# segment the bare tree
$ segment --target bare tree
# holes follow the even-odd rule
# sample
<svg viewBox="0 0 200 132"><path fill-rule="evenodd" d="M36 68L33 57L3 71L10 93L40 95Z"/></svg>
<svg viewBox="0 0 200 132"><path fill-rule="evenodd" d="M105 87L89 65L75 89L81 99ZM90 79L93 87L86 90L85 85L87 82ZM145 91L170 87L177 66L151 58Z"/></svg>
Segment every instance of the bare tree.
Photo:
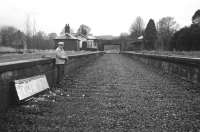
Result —
<svg viewBox="0 0 200 132"><path fill-rule="evenodd" d="M25 33L27 36L31 36L32 31L31 30L31 24L30 15L28 15L26 16L25 27Z"/></svg>
<svg viewBox="0 0 200 132"><path fill-rule="evenodd" d="M57 36L57 34L55 33L49 33L48 36L50 39L55 39Z"/></svg>
<svg viewBox="0 0 200 132"><path fill-rule="evenodd" d="M51 37L54 37L52 38L56 37L56 33L54 33L48 34L51 36L46 35L46 33L42 31L37 31L39 32L36 32L34 36L31 37L32 41L31 45L29 46L33 49L42 49L42 50L46 49L50 49L54 48L54 43Z"/></svg>
<svg viewBox="0 0 200 132"><path fill-rule="evenodd" d="M162 32L166 33L166 32L170 34L175 32L178 28L179 26L176 22L173 17L162 17L164 18L160 19L157 25L158 30L161 34Z"/></svg>
<svg viewBox="0 0 200 132"><path fill-rule="evenodd" d="M36 21L34 17L33 21L32 25L33 23L32 30L32 35L34 36L36 33L37 32L36 27Z"/></svg>
<svg viewBox="0 0 200 132"><path fill-rule="evenodd" d="M24 54L26 50L26 49L32 47L32 33L31 22L31 18L29 14L27 14L25 22L25 29L26 39L24 43Z"/></svg>
<svg viewBox="0 0 200 132"><path fill-rule="evenodd" d="M37 36L38 36L36 28L36 22L35 18L30 16L30 15L29 13L26 17L25 26L26 42L25 40L24 47L24 51L27 47L32 48L36 48L40 47L38 45L38 43L40 43Z"/></svg>
<svg viewBox="0 0 200 132"><path fill-rule="evenodd" d="M65 28L63 28L60 33L59 35L61 35L61 36L65 34Z"/></svg>
<svg viewBox="0 0 200 132"><path fill-rule="evenodd" d="M89 26L83 24L81 25L80 26L77 32L78 33L83 35L86 36L90 33L91 29Z"/></svg>
<svg viewBox="0 0 200 132"><path fill-rule="evenodd" d="M158 40L161 42L157 43L157 46L161 48L163 50L168 50L169 48L169 43L172 36L177 30L179 26L176 22L173 17L163 17L162 20L161 18L157 24L158 34Z"/></svg>
<svg viewBox="0 0 200 132"><path fill-rule="evenodd" d="M143 35L144 27L144 23L143 19L139 16L138 16L133 23L130 28L130 31L131 37L135 39L142 35Z"/></svg>

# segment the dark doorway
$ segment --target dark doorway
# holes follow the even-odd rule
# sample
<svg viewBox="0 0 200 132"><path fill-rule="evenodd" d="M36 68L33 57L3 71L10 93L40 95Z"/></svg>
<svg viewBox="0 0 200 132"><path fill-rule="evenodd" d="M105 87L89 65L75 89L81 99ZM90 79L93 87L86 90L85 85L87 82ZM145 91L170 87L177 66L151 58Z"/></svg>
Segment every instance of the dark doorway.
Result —
<svg viewBox="0 0 200 132"><path fill-rule="evenodd" d="M86 50L87 48L87 42L83 42L82 45L82 50Z"/></svg>

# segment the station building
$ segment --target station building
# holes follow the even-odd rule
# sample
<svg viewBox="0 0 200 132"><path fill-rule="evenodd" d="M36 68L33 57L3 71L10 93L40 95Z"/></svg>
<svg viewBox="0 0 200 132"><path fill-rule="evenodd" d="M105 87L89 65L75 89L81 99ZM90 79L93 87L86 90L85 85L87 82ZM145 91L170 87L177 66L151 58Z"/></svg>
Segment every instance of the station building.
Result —
<svg viewBox="0 0 200 132"><path fill-rule="evenodd" d="M80 44L81 40L78 38L74 36L69 33L65 33L65 35L59 36L54 39L55 44L57 45L58 42L64 42L64 50L69 51L79 51L80 49Z"/></svg>

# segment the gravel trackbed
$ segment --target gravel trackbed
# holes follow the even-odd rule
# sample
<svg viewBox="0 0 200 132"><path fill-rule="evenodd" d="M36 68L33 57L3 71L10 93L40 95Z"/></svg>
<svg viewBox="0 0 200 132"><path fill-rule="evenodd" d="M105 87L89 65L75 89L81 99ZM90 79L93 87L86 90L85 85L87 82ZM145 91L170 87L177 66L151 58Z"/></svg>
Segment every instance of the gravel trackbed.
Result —
<svg viewBox="0 0 200 132"><path fill-rule="evenodd" d="M3 132L59 132L196 132L200 131L200 92L196 90L198 87L188 83L173 76L166 74L159 70L146 65L120 54L105 54L92 62L66 75L61 87L47 92L24 104L8 110L8 112L0 114L0 131Z"/></svg>

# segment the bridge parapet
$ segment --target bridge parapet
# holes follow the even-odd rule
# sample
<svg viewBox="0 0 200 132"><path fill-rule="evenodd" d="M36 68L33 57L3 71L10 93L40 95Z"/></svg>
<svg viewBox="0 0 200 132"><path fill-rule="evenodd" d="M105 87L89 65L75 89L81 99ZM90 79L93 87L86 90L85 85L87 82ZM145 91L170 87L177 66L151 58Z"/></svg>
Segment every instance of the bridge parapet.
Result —
<svg viewBox="0 0 200 132"><path fill-rule="evenodd" d="M44 74L46 75L48 83L52 87L54 86L56 79L56 75L55 58L41 58L37 59L33 59L17 61L8 62L0 63L0 111L3 111L7 109L10 104L12 104L15 99L15 90L13 82L15 80L26 78L33 76ZM66 64L65 69L66 73L72 71L78 67L82 66L82 65L86 64L93 59L94 59L103 54L103 52L93 52L89 53L83 53L69 56L69 60Z"/></svg>
<svg viewBox="0 0 200 132"><path fill-rule="evenodd" d="M164 72L172 74L177 76L180 78L195 84L200 85L200 58L196 58L182 57L176 56L158 55L148 54L144 53L128 52L122 52L122 53L131 57L144 63L155 67L163 70Z"/></svg>

